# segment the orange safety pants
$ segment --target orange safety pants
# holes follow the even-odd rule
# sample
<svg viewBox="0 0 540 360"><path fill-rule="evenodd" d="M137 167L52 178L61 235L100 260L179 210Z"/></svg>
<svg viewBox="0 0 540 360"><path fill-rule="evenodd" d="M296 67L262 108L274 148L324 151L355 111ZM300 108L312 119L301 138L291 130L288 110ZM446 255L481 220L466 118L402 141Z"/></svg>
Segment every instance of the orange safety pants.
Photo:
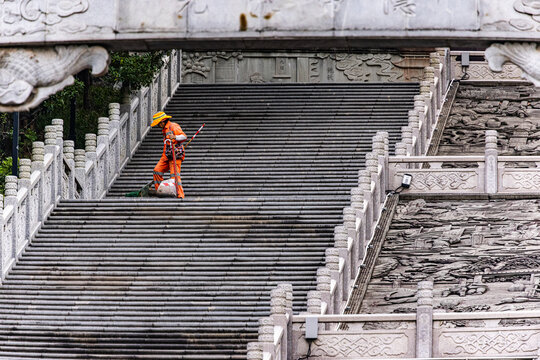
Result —
<svg viewBox="0 0 540 360"><path fill-rule="evenodd" d="M170 174L171 174L171 178L174 178L174 161L170 160L163 154L159 161L155 167L153 173L154 185L156 190L158 189L159 185L163 180L163 176L165 171L169 170ZM180 176L181 166L182 160L176 159L176 169L178 177L179 182L178 191L179 189L178 198L183 198L185 197L182 185Z"/></svg>

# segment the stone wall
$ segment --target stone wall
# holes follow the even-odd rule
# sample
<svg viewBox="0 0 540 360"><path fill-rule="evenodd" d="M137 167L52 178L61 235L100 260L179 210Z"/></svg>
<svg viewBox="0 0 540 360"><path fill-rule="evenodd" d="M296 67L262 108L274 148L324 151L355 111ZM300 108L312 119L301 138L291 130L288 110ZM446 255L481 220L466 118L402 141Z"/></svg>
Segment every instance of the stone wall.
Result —
<svg viewBox="0 0 540 360"><path fill-rule="evenodd" d="M396 52L348 53L258 52L193 51L183 52L182 61L182 83L264 83L273 82L338 83L361 82L418 82L423 79L423 69L430 64L429 52L419 53L400 54Z"/></svg>

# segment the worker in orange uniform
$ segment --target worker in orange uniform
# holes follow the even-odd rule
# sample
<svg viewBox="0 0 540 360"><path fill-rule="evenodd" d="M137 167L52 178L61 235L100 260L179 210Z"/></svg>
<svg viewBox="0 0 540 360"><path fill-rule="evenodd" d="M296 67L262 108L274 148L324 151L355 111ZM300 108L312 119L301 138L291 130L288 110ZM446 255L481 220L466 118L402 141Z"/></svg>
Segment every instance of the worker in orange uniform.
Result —
<svg viewBox="0 0 540 360"><path fill-rule="evenodd" d="M173 178L175 173L172 149L167 140L168 139L175 145L176 163L176 169L179 181L178 192L178 198L184 198L184 193L181 182L180 177L181 164L185 157L184 148L182 144L187 139L186 135L178 124L169 120L172 117L163 112L159 112L153 115L153 121L151 125L153 127L157 125L162 128L162 132L164 139L163 153L153 172L154 184L156 191L163 180L164 171L168 170Z"/></svg>

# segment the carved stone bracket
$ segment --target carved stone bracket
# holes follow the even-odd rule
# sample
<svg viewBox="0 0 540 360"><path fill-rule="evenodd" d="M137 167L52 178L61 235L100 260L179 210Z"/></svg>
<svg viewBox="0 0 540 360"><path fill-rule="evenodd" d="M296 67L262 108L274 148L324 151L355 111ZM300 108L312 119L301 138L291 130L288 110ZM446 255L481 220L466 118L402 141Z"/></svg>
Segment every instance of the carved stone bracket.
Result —
<svg viewBox="0 0 540 360"><path fill-rule="evenodd" d="M540 87L540 49L537 49L537 43L507 43L501 44L492 44L485 52L485 56L492 70L498 72L502 71L502 65L506 62L512 62L521 68L524 72L523 77L535 84L536 87Z"/></svg>
<svg viewBox="0 0 540 360"><path fill-rule="evenodd" d="M104 48L97 46L57 46L50 48L26 49L22 48L10 48L0 49L0 112L7 112L26 111L37 106L51 95L74 83L73 75L85 69L91 69L91 73L95 76L103 75L107 71L110 57Z"/></svg>

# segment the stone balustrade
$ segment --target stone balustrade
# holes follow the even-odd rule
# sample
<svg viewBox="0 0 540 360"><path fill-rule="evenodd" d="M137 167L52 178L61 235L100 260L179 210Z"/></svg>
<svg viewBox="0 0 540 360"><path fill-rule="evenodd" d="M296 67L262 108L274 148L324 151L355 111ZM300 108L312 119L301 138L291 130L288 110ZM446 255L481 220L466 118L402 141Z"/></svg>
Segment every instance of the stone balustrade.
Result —
<svg viewBox="0 0 540 360"><path fill-rule="evenodd" d="M307 310L309 314L316 316L323 314L340 314L345 309L349 295L359 270L365 263L367 251L371 244L385 205L388 190L396 190L396 179L397 175L388 171L394 165L390 162L388 133L380 131L374 136L372 142L372 151L365 156L365 170L359 171L358 186L351 190L351 204L343 210L343 224L336 226L334 233L334 247L326 250L325 266L318 269L316 290L309 291L307 297ZM396 154L401 159L407 159L426 153L438 118L451 77L447 69L450 54L448 49L439 49L430 55L430 66L424 69L424 80L420 85L420 94L414 97L414 110L409 111L409 124L403 128L402 141L396 144ZM253 354L253 359L287 359L276 355L284 345L278 341L271 347L269 343L261 344L259 339L259 345L250 344L248 353ZM293 340L293 347L299 345L296 336ZM274 338L279 338L277 331ZM290 356L292 348L288 347Z"/></svg>
<svg viewBox="0 0 540 360"><path fill-rule="evenodd" d="M179 65L180 53L175 51L166 59L166 63L152 84L134 94L122 113L119 104L109 104L109 117L98 118L98 134L85 134L85 149L75 149L73 141L63 140L63 119L53 119L50 125L45 127L44 142L33 142L32 159L19 159L20 172L19 177L7 176L5 195L2 199L2 215L0 219L0 284L26 246L55 206L62 199L98 199L103 197L111 184L137 148L148 129L153 114L164 107L180 82Z"/></svg>
<svg viewBox="0 0 540 360"><path fill-rule="evenodd" d="M393 190L400 186L404 174L411 174L413 179L410 187L403 192L427 194L431 193L488 194L540 194L540 156L499 156L497 148L497 132L493 130L487 130L486 135L485 156L397 156L389 158L389 174L390 178L388 190ZM420 164L429 164L429 168L419 168Z"/></svg>

